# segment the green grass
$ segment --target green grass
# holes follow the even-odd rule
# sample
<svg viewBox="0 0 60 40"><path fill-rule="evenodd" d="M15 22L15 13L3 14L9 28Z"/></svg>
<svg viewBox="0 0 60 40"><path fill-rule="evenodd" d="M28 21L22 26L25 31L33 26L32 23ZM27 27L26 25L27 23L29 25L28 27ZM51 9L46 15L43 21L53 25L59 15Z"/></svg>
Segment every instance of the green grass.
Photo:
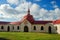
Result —
<svg viewBox="0 0 60 40"><path fill-rule="evenodd" d="M60 34L52 34L40 33L33 33L25 32L27 33L23 32L0 32L0 38L3 38L11 40L60 40Z"/></svg>

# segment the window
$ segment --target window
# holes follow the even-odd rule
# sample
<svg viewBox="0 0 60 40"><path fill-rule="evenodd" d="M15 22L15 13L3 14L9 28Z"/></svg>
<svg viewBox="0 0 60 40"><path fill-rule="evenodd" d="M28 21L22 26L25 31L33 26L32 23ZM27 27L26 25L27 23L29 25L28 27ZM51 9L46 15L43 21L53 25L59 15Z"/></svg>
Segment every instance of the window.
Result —
<svg viewBox="0 0 60 40"><path fill-rule="evenodd" d="M36 30L36 26L34 26L34 30Z"/></svg>
<svg viewBox="0 0 60 40"><path fill-rule="evenodd" d="M41 30L44 30L43 26L41 26Z"/></svg>
<svg viewBox="0 0 60 40"><path fill-rule="evenodd" d="M1 25L1 29L4 29L3 25L2 27Z"/></svg>
<svg viewBox="0 0 60 40"><path fill-rule="evenodd" d="M56 25L56 29L57 31L57 27Z"/></svg>
<svg viewBox="0 0 60 40"><path fill-rule="evenodd" d="M18 31L19 30L19 26L17 26Z"/></svg>
<svg viewBox="0 0 60 40"><path fill-rule="evenodd" d="M12 29L14 30L14 25Z"/></svg>

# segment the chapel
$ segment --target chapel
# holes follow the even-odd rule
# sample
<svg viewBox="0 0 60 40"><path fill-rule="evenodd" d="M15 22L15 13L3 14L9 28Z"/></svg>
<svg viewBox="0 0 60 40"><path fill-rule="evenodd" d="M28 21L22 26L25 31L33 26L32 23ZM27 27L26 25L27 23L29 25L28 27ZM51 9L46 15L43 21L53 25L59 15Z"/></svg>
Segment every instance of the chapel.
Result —
<svg viewBox="0 0 60 40"><path fill-rule="evenodd" d="M30 9L28 9L27 13L28 14L24 16L20 21L12 22L6 22L0 21L0 32L4 32L2 31L7 32L34 32L47 33L56 33L60 34L60 20L59 19L57 20L50 20L52 21L48 20L43 20L45 21L41 20L39 21L34 19L33 15L30 14Z"/></svg>

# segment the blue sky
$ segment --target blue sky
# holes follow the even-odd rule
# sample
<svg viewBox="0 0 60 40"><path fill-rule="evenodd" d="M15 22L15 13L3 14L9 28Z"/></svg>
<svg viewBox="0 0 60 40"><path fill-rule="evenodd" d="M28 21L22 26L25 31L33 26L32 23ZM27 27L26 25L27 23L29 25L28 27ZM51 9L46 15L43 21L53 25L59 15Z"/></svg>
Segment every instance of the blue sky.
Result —
<svg viewBox="0 0 60 40"><path fill-rule="evenodd" d="M60 9L60 1L58 0L43 0L37 1L31 0L27 0L25 1L35 3L39 5L43 8L47 9L48 10L52 10L56 8L53 8L53 5L57 5ZM0 5L3 4L10 4L5 0L0 0ZM13 5L9 5L12 6L14 9L16 6L14 3ZM53 4L50 2L54 1L57 2ZM44 5L45 5L45 6L44 7Z"/></svg>
<svg viewBox="0 0 60 40"><path fill-rule="evenodd" d="M59 10L60 12L60 0L0 0L0 20L3 21L17 21L21 20L22 17L26 14L25 11L27 8L29 2L30 8L32 10L31 13L34 17L36 20L54 20L59 19L60 14ZM39 15L39 16L36 15L40 14ZM22 16L17 16L20 15ZM26 4L23 4L24 3ZM25 8L25 9L24 10L24 8ZM12 17L13 17L13 18L12 19Z"/></svg>

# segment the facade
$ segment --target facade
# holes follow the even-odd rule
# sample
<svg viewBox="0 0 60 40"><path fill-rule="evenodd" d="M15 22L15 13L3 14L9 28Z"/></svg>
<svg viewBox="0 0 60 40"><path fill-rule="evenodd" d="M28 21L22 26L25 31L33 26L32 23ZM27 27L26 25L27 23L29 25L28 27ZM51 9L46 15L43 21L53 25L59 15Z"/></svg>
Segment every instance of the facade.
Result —
<svg viewBox="0 0 60 40"><path fill-rule="evenodd" d="M35 32L48 33L56 33L60 34L60 20L48 21L40 21L42 20L38 21L34 20L33 16L30 14L30 10L28 10L28 14L23 17L21 21L13 22L0 22L0 31L4 31L13 32Z"/></svg>

